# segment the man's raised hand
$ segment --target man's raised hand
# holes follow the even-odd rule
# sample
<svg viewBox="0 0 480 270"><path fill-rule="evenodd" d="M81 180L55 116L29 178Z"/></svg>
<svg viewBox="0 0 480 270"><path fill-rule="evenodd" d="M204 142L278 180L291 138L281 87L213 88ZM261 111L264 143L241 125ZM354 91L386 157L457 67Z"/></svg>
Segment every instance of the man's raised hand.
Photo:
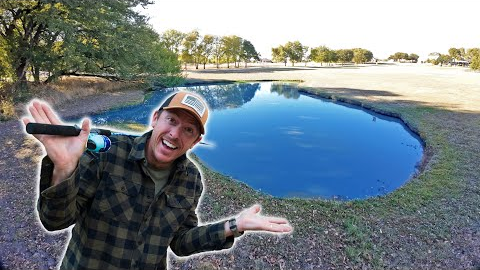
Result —
<svg viewBox="0 0 480 270"><path fill-rule="evenodd" d="M88 119L84 119L82 123L82 130L78 136L69 137L52 135L45 135L37 134L33 135L44 147L47 154L54 164L54 170L52 178L52 186L67 178L74 172L80 158L85 150L90 130L90 122ZM22 120L25 126L29 123L38 123L59 125L63 125L63 123L57 116L53 110L48 104L34 100L28 107L31 118L24 117Z"/></svg>

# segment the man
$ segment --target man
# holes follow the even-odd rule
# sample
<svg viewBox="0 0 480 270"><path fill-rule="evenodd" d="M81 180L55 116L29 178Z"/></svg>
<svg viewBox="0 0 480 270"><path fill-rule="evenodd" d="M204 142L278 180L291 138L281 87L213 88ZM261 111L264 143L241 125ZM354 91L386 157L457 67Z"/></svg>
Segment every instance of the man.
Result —
<svg viewBox="0 0 480 270"><path fill-rule="evenodd" d="M208 115L207 103L198 95L186 92L179 92L169 97L153 115L151 122L152 130L139 137L121 135L111 136L112 148L104 153L84 152L91 126L88 119L83 120L80 135L75 137L66 137L47 135L34 135L44 147L48 155L42 160L40 176L40 193L37 207L41 222L48 231L61 230L75 224L62 264L61 269L165 269L168 246L179 256L187 256L199 252L226 249L233 245L234 239L247 231L263 231L283 233L291 232L292 228L284 218L259 216L260 206L256 205L241 212L236 218L211 224L200 226L195 212L203 189L201 175L198 169L186 156L187 151L201 141ZM34 102L28 107L34 122L61 125L61 121L47 104ZM33 120L24 118L25 125Z"/></svg>

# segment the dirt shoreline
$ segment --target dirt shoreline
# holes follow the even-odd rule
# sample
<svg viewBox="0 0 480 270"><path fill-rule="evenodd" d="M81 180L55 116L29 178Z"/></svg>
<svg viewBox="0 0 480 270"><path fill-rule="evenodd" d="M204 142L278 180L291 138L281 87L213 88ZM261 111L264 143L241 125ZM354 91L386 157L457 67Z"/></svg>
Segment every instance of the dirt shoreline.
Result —
<svg viewBox="0 0 480 270"><path fill-rule="evenodd" d="M478 214L480 151L480 74L457 68L443 68L419 65L381 65L375 66L321 67L287 67L277 66L223 69L189 70L187 84L240 81L299 81L309 93L354 104L383 113L399 117L424 139L432 155L425 165L425 172L395 194L365 202L341 204L318 201L277 200L266 198L211 172L207 172L209 190L200 210L205 222L211 221L233 213L252 202L261 202L267 213L285 215L298 228L293 236L279 238L266 235L247 235L231 252L203 255L187 259L172 259L171 269L434 269L474 269L480 265L480 219ZM54 234L46 233L38 223L34 210L35 206L37 165L43 152L32 139L25 136L18 120L0 123L0 229L0 259L7 269L54 269L62 253L67 233ZM143 91L128 91L85 97L56 106L61 117L79 117L117 106L122 103L142 101ZM415 194L431 183L429 176L445 181L446 192L432 185L433 193L423 198L423 193ZM239 189L245 194L251 194L252 198L233 200L224 190ZM350 215L359 217L353 223L360 232L351 231L342 218L349 220ZM401 194L419 199L403 201ZM351 248L361 256L352 258L350 252ZM460 195L446 195L459 189ZM454 176L457 184L446 181ZM307 220L311 216L319 215L319 219ZM448 166L440 167L446 161Z"/></svg>

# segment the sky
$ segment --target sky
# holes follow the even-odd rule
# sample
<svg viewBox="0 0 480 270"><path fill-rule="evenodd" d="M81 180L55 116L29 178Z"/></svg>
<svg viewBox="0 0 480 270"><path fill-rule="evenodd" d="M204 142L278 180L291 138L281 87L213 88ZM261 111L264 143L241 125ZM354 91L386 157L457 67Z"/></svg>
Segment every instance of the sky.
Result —
<svg viewBox="0 0 480 270"><path fill-rule="evenodd" d="M436 52L447 54L450 47L469 49L480 46L480 36L478 16L473 0L374 0L367 1L353 0L178 0L155 0L153 4L137 10L151 18L149 22L159 34L171 28L186 33L197 29L201 35L209 34L221 36L236 35L251 42L262 57L271 58L271 48L283 45L289 41L300 41L302 45L311 47L326 46L331 49L340 49L363 48L371 51L376 58L384 59L396 52L415 53L422 59L427 57L429 53Z"/></svg>

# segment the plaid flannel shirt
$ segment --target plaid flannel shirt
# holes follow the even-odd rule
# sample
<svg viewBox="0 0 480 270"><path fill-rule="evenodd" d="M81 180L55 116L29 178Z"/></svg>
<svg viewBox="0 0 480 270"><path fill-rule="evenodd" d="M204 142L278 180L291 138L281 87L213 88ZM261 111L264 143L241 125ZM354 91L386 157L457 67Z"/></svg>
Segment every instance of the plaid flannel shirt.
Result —
<svg viewBox="0 0 480 270"><path fill-rule="evenodd" d="M60 269L166 269L167 248L170 247L176 255L185 256L204 251L217 250L229 248L233 245L233 237L225 237L224 221L199 227L195 210L203 189L200 171L185 155L177 159L165 187L156 195L153 181L143 172L141 163L145 158L144 151L147 139L151 136L151 131L140 137L126 136L111 136L112 148L107 152L98 154L86 153L81 157L79 164L72 176L56 186L50 186L53 164L47 155L42 161L40 177L40 194L37 207L41 222L47 230L60 230L75 224L72 230L71 237Z"/></svg>

